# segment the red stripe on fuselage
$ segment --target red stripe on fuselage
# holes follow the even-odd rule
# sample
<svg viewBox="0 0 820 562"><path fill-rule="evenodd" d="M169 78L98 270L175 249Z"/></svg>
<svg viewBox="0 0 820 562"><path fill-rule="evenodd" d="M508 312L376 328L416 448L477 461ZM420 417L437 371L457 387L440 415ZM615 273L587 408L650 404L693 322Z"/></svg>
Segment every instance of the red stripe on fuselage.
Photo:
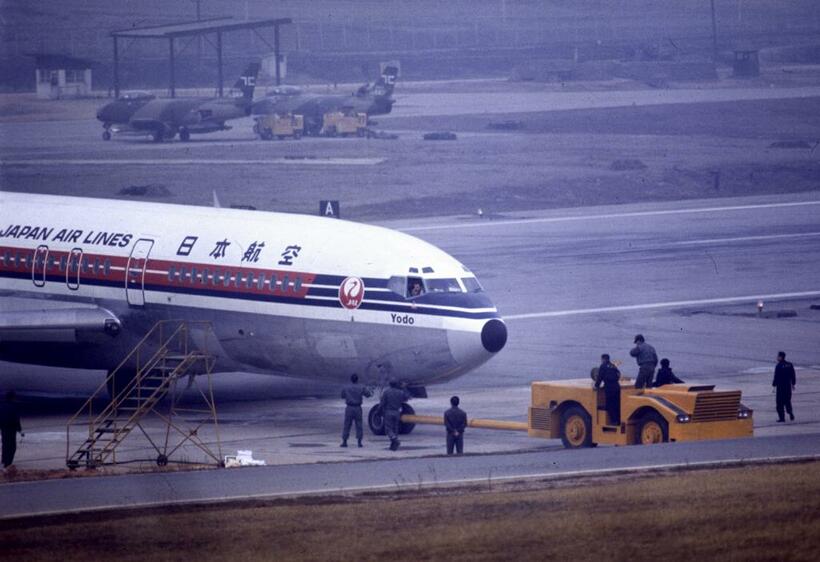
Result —
<svg viewBox="0 0 820 562"><path fill-rule="evenodd" d="M144 286L175 288L184 286L193 294L198 290L223 292L227 294L266 294L302 299L308 294L309 286L316 279L316 274L297 271L257 268L229 265L220 265L153 259L149 258L145 269ZM42 279L44 265L46 276L64 275L68 281L76 282L79 269L79 284L97 281L125 285L128 257L84 252L78 261L76 255L72 261L72 251L53 250L49 248L47 254L36 249L5 246L0 246L0 273L9 273L33 275L36 280ZM275 282L273 290L269 287L273 278ZM132 263L132 270L138 269ZM226 277L230 280L225 284Z"/></svg>

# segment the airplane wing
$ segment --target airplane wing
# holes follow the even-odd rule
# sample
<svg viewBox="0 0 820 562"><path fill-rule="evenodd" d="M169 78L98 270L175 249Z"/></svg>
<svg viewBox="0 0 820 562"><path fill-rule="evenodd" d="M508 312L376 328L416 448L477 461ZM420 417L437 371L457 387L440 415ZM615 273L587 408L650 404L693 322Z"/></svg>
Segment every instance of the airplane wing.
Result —
<svg viewBox="0 0 820 562"><path fill-rule="evenodd" d="M0 316L0 341L33 341L52 340L61 334L73 336L77 332L99 332L114 336L120 332L122 327L120 320L111 312L101 307L94 306L82 308L74 308L40 309L5 311Z"/></svg>

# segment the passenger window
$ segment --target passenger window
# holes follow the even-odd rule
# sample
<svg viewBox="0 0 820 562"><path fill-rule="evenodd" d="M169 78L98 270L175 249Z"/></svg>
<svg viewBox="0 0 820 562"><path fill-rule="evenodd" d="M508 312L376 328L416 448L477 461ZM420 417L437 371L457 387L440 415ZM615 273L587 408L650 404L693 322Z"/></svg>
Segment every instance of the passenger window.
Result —
<svg viewBox="0 0 820 562"><path fill-rule="evenodd" d="M169 282L173 282L176 274L176 269L173 265L169 267L168 272L168 280Z"/></svg>
<svg viewBox="0 0 820 562"><path fill-rule="evenodd" d="M461 286L459 284L457 279L453 278L447 279L427 279L427 291L433 293L445 292L449 293L462 292Z"/></svg>
<svg viewBox="0 0 820 562"><path fill-rule="evenodd" d="M288 275L285 275L282 280L281 287L281 291L286 293L289 289L289 279Z"/></svg>
<svg viewBox="0 0 820 562"><path fill-rule="evenodd" d="M87 274L90 268L89 260L87 256L83 256L81 264L82 268L82 273Z"/></svg>
<svg viewBox="0 0 820 562"><path fill-rule="evenodd" d="M254 283L254 274L251 272L249 272L247 278L246 283L246 287L248 288L252 288Z"/></svg>
<svg viewBox="0 0 820 562"><path fill-rule="evenodd" d="M111 264L110 259L106 258L104 262L103 269L104 267L104 276L109 276L111 268ZM66 258L65 257L61 258L61 269L64 269L63 260Z"/></svg>
<svg viewBox="0 0 820 562"><path fill-rule="evenodd" d="M67 256L64 255L60 257L60 265L59 267L60 271L65 271L67 266ZM107 259L106 262L107 264Z"/></svg>
<svg viewBox="0 0 820 562"><path fill-rule="evenodd" d="M257 287L257 289L261 290L264 289L266 278L266 277L265 273L261 273L258 278Z"/></svg>
<svg viewBox="0 0 820 562"><path fill-rule="evenodd" d="M180 271L179 276L180 282L184 282L186 280L187 276L187 269L183 266L184 267L180 267Z"/></svg>
<svg viewBox="0 0 820 562"><path fill-rule="evenodd" d="M226 288L230 286L232 276L232 272L226 271L225 276L223 280L223 287L225 287Z"/></svg>
<svg viewBox="0 0 820 562"><path fill-rule="evenodd" d="M47 269L52 270L56 267L56 260L53 254L49 254L47 260Z"/></svg>
<svg viewBox="0 0 820 562"><path fill-rule="evenodd" d="M208 283L209 271L208 269L204 269L202 272L201 283L202 284L204 285Z"/></svg>
<svg viewBox="0 0 820 562"><path fill-rule="evenodd" d="M272 291L276 290L276 276L274 273L271 277L269 285L269 290Z"/></svg>
<svg viewBox="0 0 820 562"><path fill-rule="evenodd" d="M293 288L294 292L298 292L301 290L302 286L302 279L300 275L296 280L295 280Z"/></svg>

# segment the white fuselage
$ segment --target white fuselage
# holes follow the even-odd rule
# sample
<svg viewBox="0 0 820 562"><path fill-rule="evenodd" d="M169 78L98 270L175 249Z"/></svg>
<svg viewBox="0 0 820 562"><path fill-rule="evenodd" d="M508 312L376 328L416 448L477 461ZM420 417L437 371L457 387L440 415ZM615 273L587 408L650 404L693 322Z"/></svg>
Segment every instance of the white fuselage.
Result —
<svg viewBox="0 0 820 562"><path fill-rule="evenodd" d="M495 308L470 272L445 252L412 236L382 228L321 217L136 202L6 193L0 192L0 313L4 295L31 299L31 313L8 317L0 326L0 360L85 368L112 369L158 319L209 320L218 339L217 366L220 370L246 370L328 381L344 381L355 371L368 383L379 384L390 376L418 386L451 379L485 362L505 344L506 330ZM84 325L49 327L50 312L39 326L43 300L71 303L114 317L121 327L114 335ZM420 279L424 293L411 296L408 285ZM13 318L27 316L17 329Z"/></svg>

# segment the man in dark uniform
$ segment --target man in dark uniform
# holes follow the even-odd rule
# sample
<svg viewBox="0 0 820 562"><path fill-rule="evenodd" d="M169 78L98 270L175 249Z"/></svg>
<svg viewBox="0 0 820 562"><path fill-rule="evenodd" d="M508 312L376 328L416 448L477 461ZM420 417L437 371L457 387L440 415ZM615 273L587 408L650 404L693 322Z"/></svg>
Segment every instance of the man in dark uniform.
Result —
<svg viewBox="0 0 820 562"><path fill-rule="evenodd" d="M634 339L635 347L630 351L630 355L636 358L636 361L639 367L639 372L635 384L635 388L647 388L652 386L652 381L658 362L658 358L654 347L646 343L643 335L637 334Z"/></svg>
<svg viewBox="0 0 820 562"><path fill-rule="evenodd" d="M395 451L399 448L400 442L398 438L402 406L410 397L406 390L402 389L397 380L390 380L390 386L382 394L380 402L384 419L385 429L386 433L390 440L390 450Z"/></svg>
<svg viewBox="0 0 820 562"><path fill-rule="evenodd" d="M5 402L0 404L0 433L2 436L2 464L4 469L14 469L13 462L17 446L17 432L23 435L19 410L16 403L16 396L13 390L6 393Z"/></svg>
<svg viewBox="0 0 820 562"><path fill-rule="evenodd" d="M350 434L351 424L355 422L356 435L358 447L362 447L363 432L362 413L362 405L364 397L371 397L373 393L364 386L358 383L358 375L354 373L350 378L351 383L342 388L341 395L346 404L341 447L347 447L347 441Z"/></svg>
<svg viewBox="0 0 820 562"><path fill-rule="evenodd" d="M673 372L671 368L669 359L663 358L660 362L661 366L657 373L654 386L658 387L669 384L680 384L685 382L678 378Z"/></svg>
<svg viewBox="0 0 820 562"><path fill-rule="evenodd" d="M467 425L467 416L465 412L458 407L461 399L457 396L452 396L450 400L451 408L444 412L444 422L446 429L446 446L448 455L452 455L455 449L458 455L463 454L463 439L464 431Z"/></svg>
<svg viewBox="0 0 820 562"><path fill-rule="evenodd" d="M777 364L775 368L772 386L776 388L776 409L778 416L777 422L785 422L784 409L789 415L792 422L795 418L793 411L791 401L792 392L796 384L796 374L793 365L785 359L786 355L784 351L779 351L777 358Z"/></svg>
<svg viewBox="0 0 820 562"><path fill-rule="evenodd" d="M601 365L598 367L598 371L594 387L597 390L603 382L606 402L606 411L611 425L620 425L620 373L616 366L610 362L610 356L607 354L602 354L601 359Z"/></svg>

